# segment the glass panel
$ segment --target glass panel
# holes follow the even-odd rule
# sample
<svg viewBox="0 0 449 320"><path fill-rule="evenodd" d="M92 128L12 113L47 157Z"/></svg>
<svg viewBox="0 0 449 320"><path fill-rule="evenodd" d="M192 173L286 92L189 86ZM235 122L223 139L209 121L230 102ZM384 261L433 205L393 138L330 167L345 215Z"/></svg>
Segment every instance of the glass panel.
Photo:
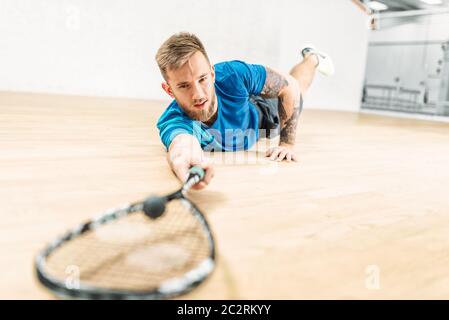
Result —
<svg viewBox="0 0 449 320"><path fill-rule="evenodd" d="M449 41L408 41L406 42L386 42L369 44L365 81L362 102L362 109L373 109L388 110L412 113L449 116Z"/></svg>

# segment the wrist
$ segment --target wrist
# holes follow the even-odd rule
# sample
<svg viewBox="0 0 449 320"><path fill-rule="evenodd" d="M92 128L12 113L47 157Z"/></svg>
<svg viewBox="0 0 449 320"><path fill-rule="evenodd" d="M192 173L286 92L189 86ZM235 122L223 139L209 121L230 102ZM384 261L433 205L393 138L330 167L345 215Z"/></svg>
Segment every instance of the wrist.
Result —
<svg viewBox="0 0 449 320"><path fill-rule="evenodd" d="M281 141L279 142L279 146L291 147L290 148L294 146L294 143L285 141Z"/></svg>

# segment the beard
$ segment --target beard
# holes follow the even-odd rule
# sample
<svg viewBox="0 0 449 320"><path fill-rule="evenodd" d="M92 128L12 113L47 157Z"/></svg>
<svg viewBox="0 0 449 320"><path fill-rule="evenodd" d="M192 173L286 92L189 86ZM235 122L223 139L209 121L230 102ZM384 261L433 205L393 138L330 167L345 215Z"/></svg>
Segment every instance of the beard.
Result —
<svg viewBox="0 0 449 320"><path fill-rule="evenodd" d="M193 105L191 109L183 108L185 113L192 119L195 120L205 123L213 117L216 111L216 104L215 95L214 97L210 103L207 107L196 110L195 111Z"/></svg>

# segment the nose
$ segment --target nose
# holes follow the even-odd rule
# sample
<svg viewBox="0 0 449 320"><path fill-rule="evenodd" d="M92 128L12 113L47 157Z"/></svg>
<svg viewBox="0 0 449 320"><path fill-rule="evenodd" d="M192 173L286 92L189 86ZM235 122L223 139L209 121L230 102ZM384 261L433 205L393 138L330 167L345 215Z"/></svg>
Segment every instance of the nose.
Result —
<svg viewBox="0 0 449 320"><path fill-rule="evenodd" d="M207 98L205 92L202 87L198 84L194 84L193 87L193 91L192 98L195 104L198 103L200 103Z"/></svg>

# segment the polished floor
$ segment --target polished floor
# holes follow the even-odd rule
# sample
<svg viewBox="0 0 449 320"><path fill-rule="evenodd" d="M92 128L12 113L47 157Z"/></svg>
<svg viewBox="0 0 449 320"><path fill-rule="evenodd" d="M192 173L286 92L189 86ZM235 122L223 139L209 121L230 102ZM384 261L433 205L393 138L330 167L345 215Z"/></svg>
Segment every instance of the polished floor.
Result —
<svg viewBox="0 0 449 320"><path fill-rule="evenodd" d="M306 107L301 117L296 149L300 159L299 163L275 163L263 158L266 141L247 154L216 154L212 159L216 165L216 177L207 189L191 192L191 198L205 212L214 231L218 247L218 266L210 279L185 298L196 299L302 299L317 298L332 299L449 298L449 124L357 113L311 110ZM51 297L35 280L33 272L33 256L53 237L88 217L120 204L140 199L152 193L164 193L176 189L180 185L167 166L155 123L165 106L162 102L135 100L0 92L0 192L1 208L0 233L0 298L46 299Z"/></svg>

